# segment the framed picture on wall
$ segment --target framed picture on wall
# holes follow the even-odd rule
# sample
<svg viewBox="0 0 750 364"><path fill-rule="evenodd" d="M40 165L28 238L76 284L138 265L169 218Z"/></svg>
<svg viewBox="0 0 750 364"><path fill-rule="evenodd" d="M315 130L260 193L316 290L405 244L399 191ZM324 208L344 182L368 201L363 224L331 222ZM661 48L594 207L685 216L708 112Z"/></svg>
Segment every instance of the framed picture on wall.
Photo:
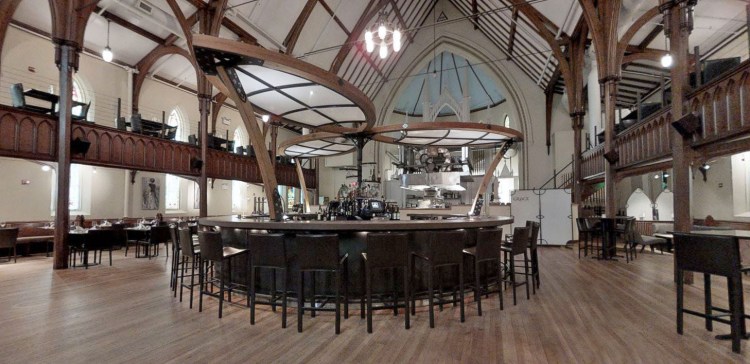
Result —
<svg viewBox="0 0 750 364"><path fill-rule="evenodd" d="M193 186L194 196L194 200L193 209L199 209L200 207L200 198L199 187L197 183L194 183Z"/></svg>
<svg viewBox="0 0 750 364"><path fill-rule="evenodd" d="M150 177L142 177L142 210L159 210L160 182L158 178Z"/></svg>

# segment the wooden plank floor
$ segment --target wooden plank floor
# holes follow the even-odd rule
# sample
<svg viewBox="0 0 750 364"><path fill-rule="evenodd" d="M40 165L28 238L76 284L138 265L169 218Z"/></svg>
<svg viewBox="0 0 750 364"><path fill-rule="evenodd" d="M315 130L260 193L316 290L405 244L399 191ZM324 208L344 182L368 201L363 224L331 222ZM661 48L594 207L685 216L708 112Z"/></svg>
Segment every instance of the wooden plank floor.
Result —
<svg viewBox="0 0 750 364"><path fill-rule="evenodd" d="M395 317L382 311L374 317L374 334L368 335L354 305L349 320L342 320L342 335L333 335L333 314L323 313L313 319L305 317L305 332L296 333L296 316L290 311L288 329L280 329L280 315L264 308L259 310L255 327L249 324L249 311L239 306L226 306L224 319L218 320L216 300L208 298L203 314L172 297L168 287L168 262L163 258L151 260L135 259L116 251L114 266L99 266L88 269L52 270L52 258L24 257L17 264L0 263L0 363L161 362L282 362L405 362L428 363L460 362L557 363L702 363L750 362L750 342L743 341L743 354L732 354L730 342L715 340L712 335L729 332L728 326L717 324L713 333L706 332L700 318L686 316L685 336L677 335L675 329L675 289L671 275L672 256L642 253L634 263L578 260L576 251L562 248L545 248L540 251L542 288L529 302L522 295L517 306L513 307L510 290L505 292L505 311L500 311L497 296L484 301L485 315L478 318L475 304L468 303L466 323L460 324L457 309L449 308L436 315L436 329L429 329L426 310L418 311L411 330L403 330L403 316ZM686 306L702 309L702 286L697 284L686 289ZM725 283L714 279L714 303L726 305Z"/></svg>

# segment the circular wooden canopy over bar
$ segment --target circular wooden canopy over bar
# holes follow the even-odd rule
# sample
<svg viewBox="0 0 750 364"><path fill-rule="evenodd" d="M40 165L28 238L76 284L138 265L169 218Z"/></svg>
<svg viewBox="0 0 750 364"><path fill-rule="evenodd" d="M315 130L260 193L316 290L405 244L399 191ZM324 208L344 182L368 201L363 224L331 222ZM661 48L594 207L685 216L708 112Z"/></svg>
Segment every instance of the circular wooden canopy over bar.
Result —
<svg viewBox="0 0 750 364"><path fill-rule="evenodd" d="M278 148L278 154L296 158L305 158L328 157L354 152L357 146L348 138L344 134L324 132L317 132L290 139L282 143Z"/></svg>
<svg viewBox="0 0 750 364"><path fill-rule="evenodd" d="M209 74L219 66L234 70L233 87L255 107L282 118L281 122L319 131L329 131L346 133L363 131L373 125L375 118L375 109L368 97L353 85L334 74L313 65L290 56L256 46L227 39L195 34L192 40L198 62L202 70Z"/></svg>
<svg viewBox="0 0 750 364"><path fill-rule="evenodd" d="M494 227L513 223L513 218L506 216L473 216L459 219L437 220L368 220L326 221L273 221L266 219L241 219L234 216L218 216L199 219L199 225L218 226L223 228L268 230L283 231L353 231L357 232L378 231L407 231L430 230L463 229L470 229Z"/></svg>
<svg viewBox="0 0 750 364"><path fill-rule="evenodd" d="M425 122L409 123L405 126L398 124L380 126L369 129L373 139L382 142L412 146L432 146L455 147L471 146L478 147L489 147L498 145L512 139L516 141L522 141L523 137L521 133L513 129L497 125L472 122L450 122L436 121L434 122Z"/></svg>

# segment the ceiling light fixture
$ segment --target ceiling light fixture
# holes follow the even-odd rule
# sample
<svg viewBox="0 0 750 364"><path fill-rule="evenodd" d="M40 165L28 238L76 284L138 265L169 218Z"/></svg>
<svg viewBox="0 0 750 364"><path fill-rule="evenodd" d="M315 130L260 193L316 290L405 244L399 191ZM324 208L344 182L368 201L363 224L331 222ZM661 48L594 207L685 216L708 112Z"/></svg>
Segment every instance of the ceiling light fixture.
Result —
<svg viewBox="0 0 750 364"><path fill-rule="evenodd" d="M373 27L365 31L364 38L367 52L372 53L375 48L376 42L379 42L379 56L382 60L387 57L389 50L389 45L392 46L393 52L399 52L402 44L402 34L400 30L392 25L387 19L387 12L381 11ZM375 35L377 35L377 39L375 39Z"/></svg>
<svg viewBox="0 0 750 364"><path fill-rule="evenodd" d="M50 169L52 168L48 165L42 165L41 169L45 172L52 170Z"/></svg>
<svg viewBox="0 0 750 364"><path fill-rule="evenodd" d="M107 42L106 46L103 50L102 53L102 57L105 62L111 62L113 59L113 54L111 49L109 45L110 31L110 22L108 19L107 24Z"/></svg>
<svg viewBox="0 0 750 364"><path fill-rule="evenodd" d="M267 114L263 114L261 118L264 123L269 121L270 120L270 116Z"/></svg>

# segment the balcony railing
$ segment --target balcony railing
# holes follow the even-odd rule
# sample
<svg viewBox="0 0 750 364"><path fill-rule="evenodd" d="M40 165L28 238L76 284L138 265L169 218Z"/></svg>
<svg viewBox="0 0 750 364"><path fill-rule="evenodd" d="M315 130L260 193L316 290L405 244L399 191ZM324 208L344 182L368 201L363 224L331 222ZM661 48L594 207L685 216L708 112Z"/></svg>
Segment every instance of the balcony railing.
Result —
<svg viewBox="0 0 750 364"><path fill-rule="evenodd" d="M124 169L159 172L187 176L198 176L201 171L191 168L191 158L200 159L200 148L190 144L152 137L86 122L72 122L72 139L80 138L91 143L86 154L72 154L72 162L77 163ZM0 104L0 156L46 161L57 161L57 120L48 116L20 110ZM256 157L234 154L209 148L206 164L208 177L254 183L263 183ZM295 167L291 165L277 164L275 168L278 184L290 186L300 186ZM302 169L307 188L317 188L317 181L315 169Z"/></svg>
<svg viewBox="0 0 750 364"><path fill-rule="evenodd" d="M738 139L750 132L750 59L733 70L697 89L688 95L686 103L690 112L700 116L702 129L692 137L692 146L697 149L701 149L706 156L714 156L733 153L750 148L750 144ZM617 135L614 141L614 148L619 154L619 161L614 165L618 172L624 172L630 169L652 165L657 169L664 166L656 161L668 161L672 159L671 130L672 116L671 107L666 107L634 126ZM601 175L604 171L603 144L582 153L582 178L589 179ZM641 170L647 172L647 168Z"/></svg>

